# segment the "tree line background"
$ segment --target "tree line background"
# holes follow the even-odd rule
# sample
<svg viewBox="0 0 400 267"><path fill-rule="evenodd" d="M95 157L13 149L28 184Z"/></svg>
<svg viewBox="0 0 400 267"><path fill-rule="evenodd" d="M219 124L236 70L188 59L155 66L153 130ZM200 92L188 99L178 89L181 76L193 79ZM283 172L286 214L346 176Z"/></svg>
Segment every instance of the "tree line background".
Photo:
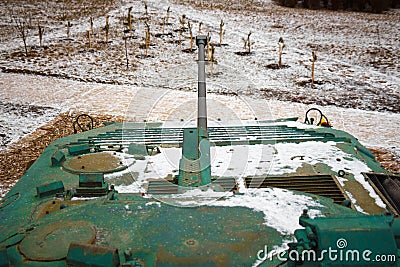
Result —
<svg viewBox="0 0 400 267"><path fill-rule="evenodd" d="M312 9L319 9L321 8L335 10L341 10L358 11L367 12L380 13L391 8L400 8L400 0L273 0L279 5L290 7L300 7Z"/></svg>

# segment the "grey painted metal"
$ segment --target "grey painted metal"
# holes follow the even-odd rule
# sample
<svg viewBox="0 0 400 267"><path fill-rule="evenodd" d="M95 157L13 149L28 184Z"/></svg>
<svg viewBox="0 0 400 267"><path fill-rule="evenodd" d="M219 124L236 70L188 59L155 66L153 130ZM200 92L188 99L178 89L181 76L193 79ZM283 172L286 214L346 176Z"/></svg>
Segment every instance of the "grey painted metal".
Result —
<svg viewBox="0 0 400 267"><path fill-rule="evenodd" d="M196 44L199 48L198 53L198 122L198 126L199 132L203 131L207 131L207 118L206 95L206 87L205 64L205 46L207 43L207 36L201 35L196 37Z"/></svg>

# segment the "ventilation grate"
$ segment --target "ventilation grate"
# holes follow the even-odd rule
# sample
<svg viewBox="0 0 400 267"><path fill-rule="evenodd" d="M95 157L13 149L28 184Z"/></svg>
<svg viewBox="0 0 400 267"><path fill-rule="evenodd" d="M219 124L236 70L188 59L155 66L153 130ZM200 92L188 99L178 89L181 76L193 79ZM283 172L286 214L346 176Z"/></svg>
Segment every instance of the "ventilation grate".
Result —
<svg viewBox="0 0 400 267"><path fill-rule="evenodd" d="M221 186L224 191L237 191L238 189L237 184L235 178L231 177L218 177L218 178L214 180L213 178L212 183L212 184L216 184L220 186Z"/></svg>
<svg viewBox="0 0 400 267"><path fill-rule="evenodd" d="M174 194L178 193L178 186L174 184L170 181L163 179L155 179L153 180L149 180L147 191L148 194L157 194L155 195L162 194Z"/></svg>
<svg viewBox="0 0 400 267"><path fill-rule="evenodd" d="M151 179L148 184L147 193L150 194L160 195L165 194L177 194L178 192L179 186L171 181L170 181L163 179ZM212 184L220 186L222 190L227 191L234 191L238 189L237 184L235 178L231 177L220 177L216 179L212 179Z"/></svg>
<svg viewBox="0 0 400 267"><path fill-rule="evenodd" d="M259 188L276 187L289 190L295 190L325 197L333 199L334 203L341 204L344 200L349 199L345 193L341 188L335 178L331 175L314 175L310 176L279 176L271 177L273 176L261 177L245 177L245 184L247 188Z"/></svg>
<svg viewBox="0 0 400 267"><path fill-rule="evenodd" d="M380 196L394 214L398 216L400 213L400 176L396 175L381 174L375 173L362 173L368 180L371 185Z"/></svg>

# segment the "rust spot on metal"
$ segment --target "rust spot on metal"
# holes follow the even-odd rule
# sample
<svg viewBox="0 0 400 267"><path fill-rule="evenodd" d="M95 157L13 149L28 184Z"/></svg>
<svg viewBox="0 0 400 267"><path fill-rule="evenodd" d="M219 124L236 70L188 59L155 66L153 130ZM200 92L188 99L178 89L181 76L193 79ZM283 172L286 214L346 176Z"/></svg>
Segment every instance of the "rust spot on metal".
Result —
<svg viewBox="0 0 400 267"><path fill-rule="evenodd" d="M42 203L36 207L35 211L32 215L31 218L33 219L37 219L51 213L56 212L62 209L62 205L64 207L76 205L81 203L82 201L81 200L77 201L63 201L58 199L56 200L50 200L46 202Z"/></svg>
<svg viewBox="0 0 400 267"><path fill-rule="evenodd" d="M376 203L375 199L372 198L369 194L359 182L354 180L350 180L352 181L345 181L344 183L344 187L346 191L350 192L353 197L357 200L356 204L362 208L363 210L369 214L381 214L386 210L383 208L378 206Z"/></svg>
<svg viewBox="0 0 400 267"><path fill-rule="evenodd" d="M123 163L118 157L113 155L109 153L99 152L101 153L93 153L74 157L64 162L63 166L65 170L75 173L91 173L95 172L108 173L121 170L127 167Z"/></svg>
<svg viewBox="0 0 400 267"><path fill-rule="evenodd" d="M192 240L194 239L190 239L186 241L186 244L189 246L195 246L197 242L198 241Z"/></svg>
<svg viewBox="0 0 400 267"><path fill-rule="evenodd" d="M211 265L214 266L229 266L229 256L225 254L221 254L213 255L206 257L200 253L198 256L191 255L187 257L178 257L171 253L166 251L165 248L162 248L157 251L156 255L157 263L168 263L173 265L177 265L186 266L197 264L197 265L201 264L205 266Z"/></svg>
<svg viewBox="0 0 400 267"><path fill-rule="evenodd" d="M26 259L37 261L53 261L62 259L67 256L68 249L71 242L89 243L93 243L96 236L96 231L94 227L90 222L82 221L64 221L55 223L39 226L23 239L19 246L20 251Z"/></svg>

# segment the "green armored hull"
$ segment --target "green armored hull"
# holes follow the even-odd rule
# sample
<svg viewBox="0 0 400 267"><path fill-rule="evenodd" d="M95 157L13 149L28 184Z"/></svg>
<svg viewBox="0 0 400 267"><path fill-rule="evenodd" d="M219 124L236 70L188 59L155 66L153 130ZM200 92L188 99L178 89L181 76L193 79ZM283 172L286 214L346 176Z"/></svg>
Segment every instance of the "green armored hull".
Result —
<svg viewBox="0 0 400 267"><path fill-rule="evenodd" d="M2 201L0 208L1 266L68 266L120 266L142 266L249 266L258 262L268 266L278 265L279 259L273 256L263 262L265 246L273 252L285 249L287 243L294 241L293 229L299 228L298 218L306 208L309 215L332 220L328 228L334 229L343 223L345 230L349 220L379 220L378 229L366 226L378 240L369 243L373 244L384 238L381 231L390 231L390 216L368 216L358 211L379 214L388 209L375 192L357 179L366 177L361 172L385 172L362 145L352 136L330 128L309 126L289 120L245 122L237 126L209 127L209 138L212 144L211 184L204 187L180 186L177 181L178 171L174 169L180 156L184 130L178 122L176 127L164 128L163 124L119 123L60 139L50 145ZM396 254L395 245L384 242L384 246L390 247L387 254ZM344 237L341 232L331 235L332 239ZM224 168L225 177L217 176L220 168ZM347 239L349 245L361 243L357 240ZM170 171L166 166L167 159L171 161ZM252 169L254 163L260 167Z"/></svg>
<svg viewBox="0 0 400 267"><path fill-rule="evenodd" d="M399 190L399 178L388 173L375 161L373 155L352 136L344 132L332 129L322 114L317 127L307 117L306 123L299 123L296 118L268 121L213 122L207 125L204 66L204 47L206 40L205 36L196 38L199 49L199 94L197 127L186 122L166 123L111 123L104 127L59 139L52 143L0 203L0 266L279 266L371 266L396 266L400 241L400 224L396 217L400 211Z"/></svg>

